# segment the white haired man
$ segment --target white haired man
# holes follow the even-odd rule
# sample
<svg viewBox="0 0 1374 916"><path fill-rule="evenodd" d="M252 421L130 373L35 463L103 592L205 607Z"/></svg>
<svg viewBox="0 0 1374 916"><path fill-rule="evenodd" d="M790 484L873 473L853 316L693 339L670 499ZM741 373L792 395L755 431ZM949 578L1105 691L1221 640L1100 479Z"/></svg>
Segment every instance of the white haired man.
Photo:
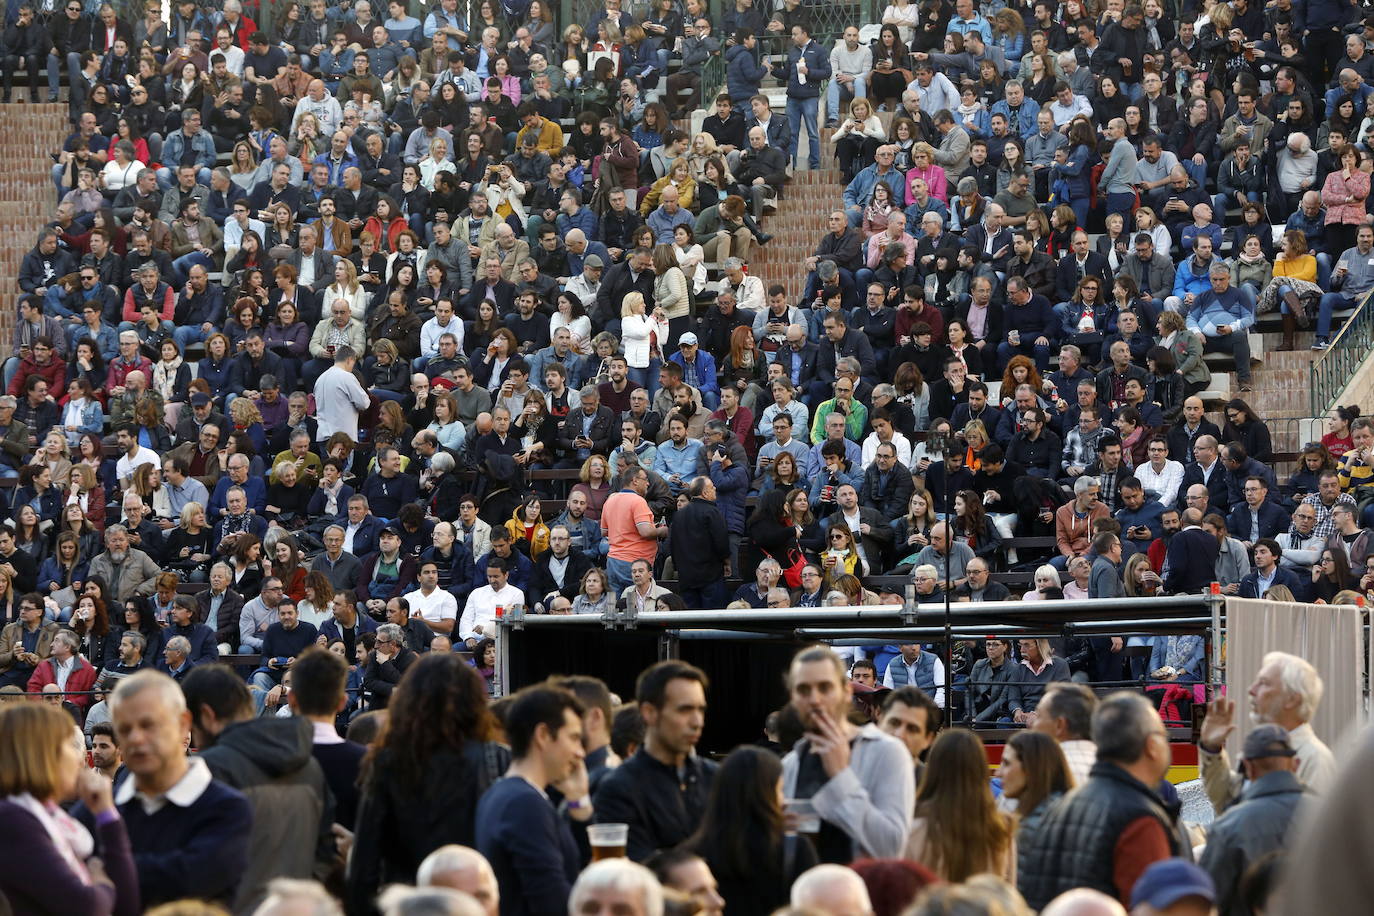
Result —
<svg viewBox="0 0 1374 916"><path fill-rule="evenodd" d="M1336 765L1330 749L1316 735L1310 723L1322 699L1325 685L1316 670L1306 659L1283 652L1271 652L1264 656L1260 669L1248 689L1251 721L1257 724L1275 724L1288 731L1290 743L1298 758L1297 776L1310 793L1321 795L1331 787L1336 775ZM1242 791L1244 780L1231 764L1224 746L1234 728L1235 700L1219 697L1211 701L1199 735L1200 767L1207 794L1217 812L1223 812Z"/></svg>

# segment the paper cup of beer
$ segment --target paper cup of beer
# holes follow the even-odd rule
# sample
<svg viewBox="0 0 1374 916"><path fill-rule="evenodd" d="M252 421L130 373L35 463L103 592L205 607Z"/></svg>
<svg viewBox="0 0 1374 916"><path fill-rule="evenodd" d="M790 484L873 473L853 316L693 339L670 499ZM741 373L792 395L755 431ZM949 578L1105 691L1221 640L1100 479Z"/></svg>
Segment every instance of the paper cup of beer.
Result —
<svg viewBox="0 0 1374 916"><path fill-rule="evenodd" d="M626 848L629 825L622 823L602 823L589 825L587 831L593 861L612 858L625 858Z"/></svg>

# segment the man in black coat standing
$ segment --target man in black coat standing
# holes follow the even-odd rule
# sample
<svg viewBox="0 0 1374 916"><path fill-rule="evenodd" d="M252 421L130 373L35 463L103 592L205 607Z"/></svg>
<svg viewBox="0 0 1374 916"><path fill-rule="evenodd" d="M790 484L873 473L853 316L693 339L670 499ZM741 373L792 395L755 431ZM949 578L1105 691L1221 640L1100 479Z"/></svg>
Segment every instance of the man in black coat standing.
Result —
<svg viewBox="0 0 1374 916"><path fill-rule="evenodd" d="M1195 594L1208 587L1215 577L1215 562L1220 548L1215 537L1201 528L1202 513L1190 507L1183 513L1182 522L1183 528L1170 540L1166 555L1163 580L1165 592L1169 594Z"/></svg>
<svg viewBox="0 0 1374 916"><path fill-rule="evenodd" d="M608 326L606 329L618 334L621 305L625 296L632 291L639 291L644 297L646 304L652 303L655 278L652 269L652 254L648 249L640 248L630 252L622 262L614 265L606 271L597 293L593 321ZM615 325L614 331L610 327L611 323Z"/></svg>
<svg viewBox="0 0 1374 916"><path fill-rule="evenodd" d="M716 487L708 475L691 479L686 490L689 501L674 517L669 531L668 548L676 569L679 581L678 593L690 609L723 608L728 598L724 577L724 568L731 555L728 533L723 515L716 505Z"/></svg>

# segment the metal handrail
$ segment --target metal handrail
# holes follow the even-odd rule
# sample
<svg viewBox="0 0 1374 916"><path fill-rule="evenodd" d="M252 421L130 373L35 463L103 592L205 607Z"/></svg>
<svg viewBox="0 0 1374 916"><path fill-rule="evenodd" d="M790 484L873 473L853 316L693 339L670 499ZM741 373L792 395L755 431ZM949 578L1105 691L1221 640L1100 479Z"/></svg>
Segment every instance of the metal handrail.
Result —
<svg viewBox="0 0 1374 916"><path fill-rule="evenodd" d="M1313 416L1323 416L1336 405L1341 394L1374 348L1374 309L1370 305L1373 290L1360 300L1355 311L1331 341L1329 347L1312 361L1310 373L1310 403Z"/></svg>

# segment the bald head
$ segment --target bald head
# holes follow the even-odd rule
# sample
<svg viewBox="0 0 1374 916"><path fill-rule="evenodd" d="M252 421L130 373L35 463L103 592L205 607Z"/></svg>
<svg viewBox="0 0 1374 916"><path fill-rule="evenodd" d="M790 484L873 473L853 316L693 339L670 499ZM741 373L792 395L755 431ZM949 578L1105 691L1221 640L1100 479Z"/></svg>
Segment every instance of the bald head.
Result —
<svg viewBox="0 0 1374 916"><path fill-rule="evenodd" d="M1119 901L1098 891L1086 888L1077 888L1060 895L1040 911L1040 916L1126 916L1126 911Z"/></svg>
<svg viewBox="0 0 1374 916"><path fill-rule="evenodd" d="M814 867L802 874L792 886L790 902L793 909L839 916L850 914L869 914L873 911L866 885L856 872L846 867L834 864L823 864Z"/></svg>
<svg viewBox="0 0 1374 916"><path fill-rule="evenodd" d="M485 857L471 848L455 844L450 844L441 847L428 855L417 870L416 883L418 887L444 887L463 892L477 901L482 907L486 916L497 916L499 909L499 890L493 870Z"/></svg>

